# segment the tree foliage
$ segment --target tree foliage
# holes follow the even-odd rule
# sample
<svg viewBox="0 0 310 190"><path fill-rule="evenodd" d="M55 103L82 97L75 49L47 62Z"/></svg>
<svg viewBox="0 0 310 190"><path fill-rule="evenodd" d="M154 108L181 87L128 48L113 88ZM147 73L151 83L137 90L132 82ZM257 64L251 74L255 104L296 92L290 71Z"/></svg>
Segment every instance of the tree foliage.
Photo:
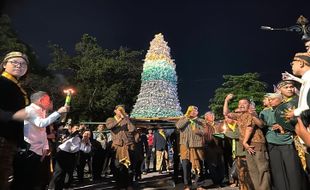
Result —
<svg viewBox="0 0 310 190"><path fill-rule="evenodd" d="M259 81L259 73L247 73L242 75L223 75L224 81L221 87L215 90L215 95L210 101L210 108L215 114L217 118L223 118L222 111L223 113L223 108L224 100L227 94L232 93L236 96L231 102L229 106L232 111L237 107L239 98L246 98L250 99L255 102L257 111L262 110L262 101L263 97L266 92L267 85L265 82Z"/></svg>
<svg viewBox="0 0 310 190"><path fill-rule="evenodd" d="M10 18L3 14L0 18L0 45L1 61L5 54L11 51L20 51L26 53L30 61L27 78L23 81L23 85L29 94L39 90L46 91L50 94L53 101L55 109L64 104L65 95L63 93L64 87L73 87L78 93L73 96L71 117L74 117L76 121L81 120L98 120L102 121L113 114L114 107L118 104L125 104L128 109L131 109L134 103L140 87L140 77L142 70L142 51L133 51L122 47L117 50L112 50L104 49L98 45L96 38L86 34L82 36L81 40L75 46L75 51L71 56L59 45L50 43L49 46L52 60L47 69L39 65L37 57L31 47L22 41L14 30L11 24Z"/></svg>
<svg viewBox="0 0 310 190"><path fill-rule="evenodd" d="M36 55L35 54L31 47L25 43L21 40L19 38L17 34L13 29L10 18L6 15L1 15L0 18L0 49L1 55L0 59L3 60L4 55L12 51L19 51L27 54L28 57L31 64L30 65L29 70L30 72L38 74L43 68L39 66Z"/></svg>
<svg viewBox="0 0 310 190"><path fill-rule="evenodd" d="M141 51L133 51L122 47L117 50L112 50L104 49L99 46L95 38L87 34L84 34L79 42L75 46L75 55L69 55L58 45L50 45L52 52L52 62L48 68L52 72L56 73L64 79L60 85L60 89L70 86L76 89L77 93L74 95L72 103L73 112L75 119L84 120L105 120L107 117L112 115L115 105L120 104L125 104L127 109L131 109L139 90L140 84L140 77L142 70Z"/></svg>

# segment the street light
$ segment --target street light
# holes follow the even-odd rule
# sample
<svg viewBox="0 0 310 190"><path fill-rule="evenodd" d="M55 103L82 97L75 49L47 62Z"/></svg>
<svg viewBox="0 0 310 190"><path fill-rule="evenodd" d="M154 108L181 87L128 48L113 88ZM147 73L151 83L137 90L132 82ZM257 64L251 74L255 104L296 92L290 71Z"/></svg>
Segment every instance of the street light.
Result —
<svg viewBox="0 0 310 190"><path fill-rule="evenodd" d="M275 28L268 26L261 26L262 31L263 30L276 31L283 31L296 32L303 35L301 39L305 41L309 41L310 39L310 27L308 19L301 15L297 20L297 25L287 27L283 28Z"/></svg>

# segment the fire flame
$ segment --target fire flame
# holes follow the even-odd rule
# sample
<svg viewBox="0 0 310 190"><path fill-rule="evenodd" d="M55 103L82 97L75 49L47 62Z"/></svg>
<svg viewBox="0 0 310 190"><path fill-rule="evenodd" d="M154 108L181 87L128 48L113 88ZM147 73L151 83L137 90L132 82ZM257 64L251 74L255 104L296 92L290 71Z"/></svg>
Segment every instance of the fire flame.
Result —
<svg viewBox="0 0 310 190"><path fill-rule="evenodd" d="M75 91L74 90L70 88L71 89L65 89L62 91L66 94L73 94Z"/></svg>

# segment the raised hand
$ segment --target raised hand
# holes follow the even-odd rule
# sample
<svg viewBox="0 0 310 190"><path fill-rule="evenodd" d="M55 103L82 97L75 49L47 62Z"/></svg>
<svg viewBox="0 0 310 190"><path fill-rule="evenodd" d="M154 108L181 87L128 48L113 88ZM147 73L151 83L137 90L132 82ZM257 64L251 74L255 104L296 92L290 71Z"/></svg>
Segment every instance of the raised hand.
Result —
<svg viewBox="0 0 310 190"><path fill-rule="evenodd" d="M229 101L235 96L231 93L227 95L225 99L225 101L229 102Z"/></svg>
<svg viewBox="0 0 310 190"><path fill-rule="evenodd" d="M301 81L303 80L299 78L294 76L294 75L291 74L286 71L283 73L282 74L282 80L292 80L300 83L304 83Z"/></svg>

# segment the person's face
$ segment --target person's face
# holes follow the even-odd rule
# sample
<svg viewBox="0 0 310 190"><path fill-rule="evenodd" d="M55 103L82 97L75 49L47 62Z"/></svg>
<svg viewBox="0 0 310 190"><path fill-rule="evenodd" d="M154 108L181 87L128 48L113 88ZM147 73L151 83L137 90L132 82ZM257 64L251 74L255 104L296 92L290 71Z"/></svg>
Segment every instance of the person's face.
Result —
<svg viewBox="0 0 310 190"><path fill-rule="evenodd" d="M204 115L205 120L211 122L213 122L215 118L214 115L209 113L208 115L208 113Z"/></svg>
<svg viewBox="0 0 310 190"><path fill-rule="evenodd" d="M193 109L190 113L190 117L193 118L197 117L198 113L198 109Z"/></svg>
<svg viewBox="0 0 310 190"><path fill-rule="evenodd" d="M292 69L292 73L297 76L301 76L301 72L302 64L304 64L300 61L294 59L294 61L292 61L290 65L291 65Z"/></svg>
<svg viewBox="0 0 310 190"><path fill-rule="evenodd" d="M83 134L83 138L90 138L91 134L90 131L85 131Z"/></svg>
<svg viewBox="0 0 310 190"><path fill-rule="evenodd" d="M22 58L17 57L15 58L11 58L5 63L3 67L4 67L5 72L6 72L17 78L19 78L26 74L28 67L28 65L26 61Z"/></svg>
<svg viewBox="0 0 310 190"><path fill-rule="evenodd" d="M270 98L270 105L273 107L280 105L282 103L282 99L280 98Z"/></svg>
<svg viewBox="0 0 310 190"><path fill-rule="evenodd" d="M40 100L39 99L40 105L43 109L48 110L52 109L53 105L52 101L51 101L49 96L47 95L43 96Z"/></svg>
<svg viewBox="0 0 310 190"><path fill-rule="evenodd" d="M265 97L263 100L263 106L267 107L270 106L270 101L268 97Z"/></svg>
<svg viewBox="0 0 310 190"><path fill-rule="evenodd" d="M154 132L152 130L148 130L148 133L151 134Z"/></svg>
<svg viewBox="0 0 310 190"><path fill-rule="evenodd" d="M73 133L79 129L79 126L75 125L71 128L71 133Z"/></svg>
<svg viewBox="0 0 310 190"><path fill-rule="evenodd" d="M280 90L281 94L285 97L292 97L295 93L295 88L293 84L287 84L285 85L280 88Z"/></svg>
<svg viewBox="0 0 310 190"><path fill-rule="evenodd" d="M87 127L83 124L80 124L79 129L85 129Z"/></svg>
<svg viewBox="0 0 310 190"><path fill-rule="evenodd" d="M238 105L238 110L241 112L247 112L248 111L250 107L250 103L246 100L239 100Z"/></svg>
<svg viewBox="0 0 310 190"><path fill-rule="evenodd" d="M103 131L104 128L103 125L98 125L97 129L99 130L97 131Z"/></svg>
<svg viewBox="0 0 310 190"><path fill-rule="evenodd" d="M305 43L305 47L307 52L310 52L310 41L308 41Z"/></svg>
<svg viewBox="0 0 310 190"><path fill-rule="evenodd" d="M114 111L117 117L121 117L124 116L124 115L121 110L122 109L117 108L119 109L115 109Z"/></svg>

